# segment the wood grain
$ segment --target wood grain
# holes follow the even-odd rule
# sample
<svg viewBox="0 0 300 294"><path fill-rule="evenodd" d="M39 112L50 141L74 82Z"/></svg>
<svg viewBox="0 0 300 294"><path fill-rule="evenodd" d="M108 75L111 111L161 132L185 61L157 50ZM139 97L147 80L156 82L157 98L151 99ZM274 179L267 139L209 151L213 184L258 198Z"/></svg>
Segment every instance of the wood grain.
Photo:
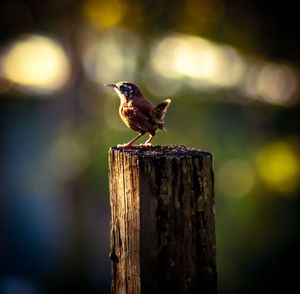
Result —
<svg viewBox="0 0 300 294"><path fill-rule="evenodd" d="M109 151L111 222L112 293L212 293L216 293L216 254L214 200L214 182L211 153L181 146L157 146L146 148L121 148L113 147Z"/></svg>

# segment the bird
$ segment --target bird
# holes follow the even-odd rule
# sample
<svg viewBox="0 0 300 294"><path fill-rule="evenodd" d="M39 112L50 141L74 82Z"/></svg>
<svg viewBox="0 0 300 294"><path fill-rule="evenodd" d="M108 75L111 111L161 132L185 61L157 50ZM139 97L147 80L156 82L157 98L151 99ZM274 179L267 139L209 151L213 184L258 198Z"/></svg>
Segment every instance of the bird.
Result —
<svg viewBox="0 0 300 294"><path fill-rule="evenodd" d="M172 100L167 99L155 106L148 100L144 97L141 91L138 86L133 83L125 81L122 81L115 84L104 84L104 86L111 87L115 90L118 95L120 99L120 103L119 112L121 118L126 125L128 127L135 131L139 132L140 134L127 143L123 144L119 144L118 147L137 147L133 145L134 142L147 133L149 133L149 137L144 144L138 145L143 147L152 146L151 141L155 135L158 129L165 130L163 121L168 107Z"/></svg>

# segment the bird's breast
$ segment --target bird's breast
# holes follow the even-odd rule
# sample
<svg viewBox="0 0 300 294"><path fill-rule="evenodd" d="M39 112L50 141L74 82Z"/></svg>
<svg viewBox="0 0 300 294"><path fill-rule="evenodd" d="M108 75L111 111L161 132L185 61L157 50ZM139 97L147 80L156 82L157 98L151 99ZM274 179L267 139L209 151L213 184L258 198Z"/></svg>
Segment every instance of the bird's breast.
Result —
<svg viewBox="0 0 300 294"><path fill-rule="evenodd" d="M123 104L121 104L119 109L119 113L122 120L126 125L128 127L134 130L139 131L140 129L136 126L134 122L135 120L135 112L134 108L130 107L125 103Z"/></svg>
<svg viewBox="0 0 300 294"><path fill-rule="evenodd" d="M158 127L156 123L152 119L151 115L151 111L154 107L151 103L147 104L148 103L143 101L137 100L131 100L120 104L119 113L121 118L126 125L130 128L137 131L145 131L143 132L155 131Z"/></svg>

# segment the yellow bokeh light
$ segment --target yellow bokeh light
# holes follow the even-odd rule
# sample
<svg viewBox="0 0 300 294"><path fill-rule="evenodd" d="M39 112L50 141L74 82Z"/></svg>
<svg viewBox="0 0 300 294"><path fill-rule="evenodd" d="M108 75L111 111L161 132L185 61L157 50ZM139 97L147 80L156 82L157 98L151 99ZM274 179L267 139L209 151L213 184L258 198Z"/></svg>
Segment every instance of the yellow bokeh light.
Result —
<svg viewBox="0 0 300 294"><path fill-rule="evenodd" d="M190 76L194 78L206 78L210 76L213 72L216 65L216 53L214 49L208 41L202 40L201 43L201 47L193 46L196 44L188 42L184 42L178 47L176 51L175 62L175 70L179 73L183 75ZM201 55L199 50L201 48Z"/></svg>
<svg viewBox="0 0 300 294"><path fill-rule="evenodd" d="M292 145L287 142L274 142L267 146L262 149L257 156L257 164L259 173L262 179L269 188L278 192L283 193L290 192L296 189L299 185L300 166L298 154L295 151Z"/></svg>
<svg viewBox="0 0 300 294"><path fill-rule="evenodd" d="M87 19L93 24L99 27L107 27L114 26L120 23L123 18L125 14L127 9L127 5L125 1L119 0L102 1L93 0L89 0L84 3L84 12Z"/></svg>
<svg viewBox="0 0 300 294"><path fill-rule="evenodd" d="M243 77L244 71L244 64L242 59L234 49L228 46L218 45L205 39L198 37L180 34L172 34L162 39L152 48L151 57L151 64L155 71L164 77L178 79L186 76L192 80L198 80L198 86L214 86L229 87L236 86Z"/></svg>
<svg viewBox="0 0 300 294"><path fill-rule="evenodd" d="M220 168L217 173L216 184L220 191L225 195L231 197L240 197L246 195L254 185L255 177L253 168L251 164L245 160L237 159L232 159L225 162Z"/></svg>
<svg viewBox="0 0 300 294"><path fill-rule="evenodd" d="M60 89L68 80L70 73L70 66L66 55L60 45L51 39L43 36L32 35L14 43L4 58L4 63L3 70L6 78L18 84L32 88L33 90L50 92Z"/></svg>

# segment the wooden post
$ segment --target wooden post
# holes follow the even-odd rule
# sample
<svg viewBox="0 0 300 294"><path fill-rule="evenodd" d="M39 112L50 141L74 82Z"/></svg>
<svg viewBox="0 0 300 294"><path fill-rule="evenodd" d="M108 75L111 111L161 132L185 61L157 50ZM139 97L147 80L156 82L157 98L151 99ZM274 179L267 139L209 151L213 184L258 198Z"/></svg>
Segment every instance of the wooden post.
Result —
<svg viewBox="0 0 300 294"><path fill-rule="evenodd" d="M181 146L157 146L146 148L123 148L113 147L109 151L111 222L111 251L110 255L112 262L112 294L130 293L134 294L173 293L216 293L216 259L215 236L214 193L214 184L211 153L206 152Z"/></svg>

